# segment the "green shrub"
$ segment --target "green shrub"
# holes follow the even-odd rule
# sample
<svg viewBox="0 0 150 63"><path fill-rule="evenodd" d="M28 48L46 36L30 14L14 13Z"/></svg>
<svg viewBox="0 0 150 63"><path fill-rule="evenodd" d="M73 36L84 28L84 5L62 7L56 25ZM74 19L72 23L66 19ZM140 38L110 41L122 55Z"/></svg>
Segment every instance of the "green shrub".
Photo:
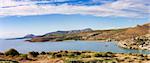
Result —
<svg viewBox="0 0 150 63"><path fill-rule="evenodd" d="M8 56L9 55L14 56L19 55L19 52L17 50L13 49L10 49L7 51L3 53Z"/></svg>
<svg viewBox="0 0 150 63"><path fill-rule="evenodd" d="M57 54L53 56L56 58L61 58L62 56L62 54Z"/></svg>
<svg viewBox="0 0 150 63"><path fill-rule="evenodd" d="M96 53L95 52L94 57L110 57L114 56L112 53L108 52L106 53Z"/></svg>
<svg viewBox="0 0 150 63"><path fill-rule="evenodd" d="M19 56L25 59L29 58L28 57L28 55L26 54L22 54Z"/></svg>
<svg viewBox="0 0 150 63"><path fill-rule="evenodd" d="M91 58L91 55L81 55L81 58Z"/></svg>
<svg viewBox="0 0 150 63"><path fill-rule="evenodd" d="M85 63L102 63L104 61L102 60L92 60L84 62Z"/></svg>
<svg viewBox="0 0 150 63"><path fill-rule="evenodd" d="M83 61L74 59L70 59L72 60L66 60L65 63L85 63Z"/></svg>
<svg viewBox="0 0 150 63"><path fill-rule="evenodd" d="M28 55L33 57L37 57L39 54L40 53L36 52L32 51L34 52L29 52Z"/></svg>
<svg viewBox="0 0 150 63"><path fill-rule="evenodd" d="M114 54L111 52L105 52L108 54Z"/></svg>
<svg viewBox="0 0 150 63"><path fill-rule="evenodd" d="M43 51L39 54L43 55L47 54L47 53Z"/></svg>
<svg viewBox="0 0 150 63"><path fill-rule="evenodd" d="M67 57L73 58L77 55L73 53L69 53L68 52Z"/></svg>
<svg viewBox="0 0 150 63"><path fill-rule="evenodd" d="M0 55L4 55L4 53L0 52Z"/></svg>
<svg viewBox="0 0 150 63"><path fill-rule="evenodd" d="M0 63L18 63L20 62L9 60L0 60Z"/></svg>
<svg viewBox="0 0 150 63"><path fill-rule="evenodd" d="M81 52L72 52L76 55L81 55Z"/></svg>
<svg viewBox="0 0 150 63"><path fill-rule="evenodd" d="M102 57L102 54L98 53L96 53L95 52L94 57Z"/></svg>

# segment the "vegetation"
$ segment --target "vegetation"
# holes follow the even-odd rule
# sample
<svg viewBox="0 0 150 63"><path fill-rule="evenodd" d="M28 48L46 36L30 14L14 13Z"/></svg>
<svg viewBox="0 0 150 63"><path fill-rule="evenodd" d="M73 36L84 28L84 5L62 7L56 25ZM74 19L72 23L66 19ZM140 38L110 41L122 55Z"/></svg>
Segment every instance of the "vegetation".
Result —
<svg viewBox="0 0 150 63"><path fill-rule="evenodd" d="M28 55L32 57L36 57L40 54L37 52L36 52L32 51L34 52L29 52Z"/></svg>
<svg viewBox="0 0 150 63"><path fill-rule="evenodd" d="M58 61L65 63L130 63L128 62L135 63L146 63L146 62L148 63L150 60L150 56L146 54L135 54L131 53L127 54L123 53L119 53L105 52L99 52L83 51L65 51L49 52L44 52L44 51L40 53L38 52L30 52L27 54L17 54L13 52L15 51L16 53L16 50L12 49L11 48L9 52L12 52L10 53L9 54L10 55L3 53L4 54L0 55L0 63L15 63L24 61L28 61L24 63L31 63L29 62L37 63L36 61L43 63L42 62L42 61L50 61L47 63L52 62L51 59L52 61L53 59L53 63L55 63L54 59L55 60L57 61L55 62L60 62ZM14 56L9 56L12 55ZM6 52L8 53L8 51ZM43 62L44 63L46 62Z"/></svg>
<svg viewBox="0 0 150 63"><path fill-rule="evenodd" d="M4 54L8 56L9 55L14 56L19 55L19 52L17 50L13 49L9 49L9 50L4 53Z"/></svg>
<svg viewBox="0 0 150 63"><path fill-rule="evenodd" d="M97 59L85 61L83 60L72 59L70 60L66 60L65 63L118 63L114 60L110 59L103 60Z"/></svg>
<svg viewBox="0 0 150 63"><path fill-rule="evenodd" d="M20 62L9 60L0 60L0 63L18 63Z"/></svg>
<svg viewBox="0 0 150 63"><path fill-rule="evenodd" d="M22 57L24 59L28 59L28 55L26 54L21 54L20 57Z"/></svg>

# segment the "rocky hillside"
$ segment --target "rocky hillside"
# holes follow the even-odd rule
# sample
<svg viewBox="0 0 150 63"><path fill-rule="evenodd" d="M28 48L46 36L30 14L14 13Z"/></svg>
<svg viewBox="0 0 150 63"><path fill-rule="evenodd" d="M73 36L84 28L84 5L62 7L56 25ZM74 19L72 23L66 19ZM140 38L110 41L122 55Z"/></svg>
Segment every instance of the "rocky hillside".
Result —
<svg viewBox="0 0 150 63"><path fill-rule="evenodd" d="M135 27L126 29L125 31L118 33L118 37L120 38L116 38L119 40L123 40L131 38L136 38L134 37L141 36L147 34L149 34L150 27L150 23L142 25L138 25Z"/></svg>
<svg viewBox="0 0 150 63"><path fill-rule="evenodd" d="M81 30L83 31L79 30L69 31L59 31L46 34L41 36L35 37L30 40L27 41L34 42L38 42L53 41L57 41L72 40L92 40L107 41L105 42L110 41L120 41L128 39L133 38L144 35L149 34L150 24L150 23L149 23L142 25L138 25L135 27L126 28L122 29L118 29L102 30L97 30L85 29L85 31Z"/></svg>
<svg viewBox="0 0 150 63"><path fill-rule="evenodd" d="M84 32L89 32L94 31L92 29L88 28L80 30L76 30L64 31L59 31L47 33L42 36L47 37L49 37L59 35L57 36L61 36L66 35L79 33Z"/></svg>
<svg viewBox="0 0 150 63"><path fill-rule="evenodd" d="M131 38L124 40L118 42L118 45L124 48L133 49L141 49L150 50L150 34L145 34L147 35L140 36L133 38Z"/></svg>
<svg viewBox="0 0 150 63"><path fill-rule="evenodd" d="M112 41L112 40L119 41L131 38L133 38L144 35L149 34L150 24L150 23L142 25L138 25L135 27L130 28L118 29L104 30L97 30L90 32L86 32L75 34L82 37L82 40L99 40Z"/></svg>
<svg viewBox="0 0 150 63"><path fill-rule="evenodd" d="M122 36L121 39L123 37L123 40L120 40L118 43L118 45L124 48L133 49L141 49L150 50L150 23L146 24L145 24L141 26L139 24L137 27L128 29L125 31L124 32L125 36Z"/></svg>

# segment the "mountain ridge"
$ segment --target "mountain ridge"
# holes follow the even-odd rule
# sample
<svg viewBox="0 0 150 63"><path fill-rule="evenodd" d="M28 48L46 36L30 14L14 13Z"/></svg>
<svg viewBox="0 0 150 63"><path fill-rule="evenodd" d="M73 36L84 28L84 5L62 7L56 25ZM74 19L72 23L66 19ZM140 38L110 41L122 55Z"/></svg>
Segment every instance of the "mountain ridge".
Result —
<svg viewBox="0 0 150 63"><path fill-rule="evenodd" d="M31 39L31 40L28 41L33 42L42 42L53 41L57 41L72 40L93 40L104 41L108 42L109 41L119 41L127 39L132 38L139 36L146 35L144 34L149 34L150 23L149 23L142 25L138 25L134 27L125 28L121 29L117 29L103 30L95 30L83 32L73 33L68 34L68 31L59 31L46 34L40 37L36 37ZM63 34L59 32L64 32L64 34Z"/></svg>

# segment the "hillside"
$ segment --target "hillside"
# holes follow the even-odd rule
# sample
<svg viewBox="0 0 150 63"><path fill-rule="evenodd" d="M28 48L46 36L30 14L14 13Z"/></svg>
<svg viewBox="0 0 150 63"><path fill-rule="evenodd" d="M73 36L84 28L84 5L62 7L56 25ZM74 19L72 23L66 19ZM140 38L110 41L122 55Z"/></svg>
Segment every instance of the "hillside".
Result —
<svg viewBox="0 0 150 63"><path fill-rule="evenodd" d="M150 50L150 34L145 34L147 35L144 35L133 38L126 39L118 42L118 45L121 47L131 49L139 49Z"/></svg>
<svg viewBox="0 0 150 63"><path fill-rule="evenodd" d="M53 41L57 41L72 40L90 40L105 41L105 42L112 41L121 41L127 39L133 38L144 35L149 34L150 23L149 23L142 25L138 25L135 27L126 28L122 29L118 29L102 30L95 30L85 31L79 32L81 31L69 33L71 31L58 31L54 33L53 31L53 34L51 33L36 37L32 38L31 40L27 40L27 41L34 42L42 42Z"/></svg>

